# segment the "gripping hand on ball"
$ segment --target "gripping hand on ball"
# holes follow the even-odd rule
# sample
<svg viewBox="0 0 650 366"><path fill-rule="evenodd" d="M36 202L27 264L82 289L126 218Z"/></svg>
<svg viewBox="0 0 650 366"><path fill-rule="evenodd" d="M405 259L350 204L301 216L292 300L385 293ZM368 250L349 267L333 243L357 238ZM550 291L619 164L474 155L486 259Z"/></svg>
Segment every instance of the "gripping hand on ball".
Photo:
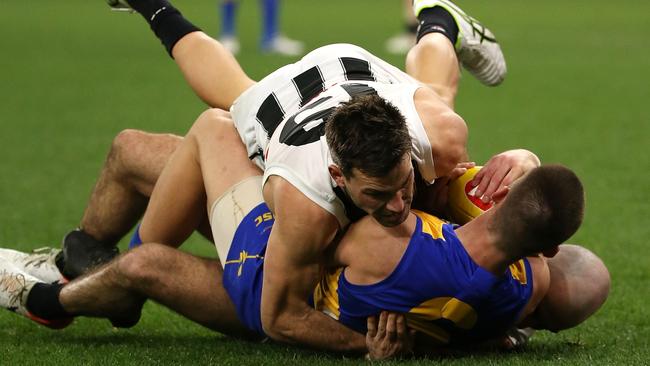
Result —
<svg viewBox="0 0 650 366"><path fill-rule="evenodd" d="M506 151L496 155L491 158L476 175L472 181L472 185L477 188L475 192L475 197L480 197L483 202L490 202L496 194L498 197L503 190L532 169L541 165L539 158L533 152L523 149L515 149Z"/></svg>

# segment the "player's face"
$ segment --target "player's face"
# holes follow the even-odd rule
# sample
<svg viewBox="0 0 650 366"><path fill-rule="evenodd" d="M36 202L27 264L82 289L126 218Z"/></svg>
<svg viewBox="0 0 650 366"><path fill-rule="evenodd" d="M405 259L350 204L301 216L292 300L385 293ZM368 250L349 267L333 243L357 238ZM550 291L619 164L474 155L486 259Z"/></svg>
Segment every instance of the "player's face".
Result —
<svg viewBox="0 0 650 366"><path fill-rule="evenodd" d="M357 169L353 169L353 173L351 177L345 179L345 184L344 188L354 203L370 215L383 226L389 227L398 225L405 221L409 214L414 190L414 172L410 157L407 153L400 163L387 176L380 178L367 176Z"/></svg>

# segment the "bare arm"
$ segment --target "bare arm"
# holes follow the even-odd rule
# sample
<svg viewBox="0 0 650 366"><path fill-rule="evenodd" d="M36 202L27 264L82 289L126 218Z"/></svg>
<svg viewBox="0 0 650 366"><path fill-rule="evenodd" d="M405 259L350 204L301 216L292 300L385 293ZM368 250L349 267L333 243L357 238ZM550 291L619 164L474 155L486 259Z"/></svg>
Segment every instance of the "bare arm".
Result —
<svg viewBox="0 0 650 366"><path fill-rule="evenodd" d="M338 351L366 352L365 337L347 328L331 318L309 306L307 301L314 289L320 277L320 265L323 259L323 252L334 237L338 228L338 223L334 216L326 212L285 181L279 181L271 188L276 221L271 233L266 253L261 310L262 325L267 335L276 340L289 343L299 343L315 348Z"/></svg>

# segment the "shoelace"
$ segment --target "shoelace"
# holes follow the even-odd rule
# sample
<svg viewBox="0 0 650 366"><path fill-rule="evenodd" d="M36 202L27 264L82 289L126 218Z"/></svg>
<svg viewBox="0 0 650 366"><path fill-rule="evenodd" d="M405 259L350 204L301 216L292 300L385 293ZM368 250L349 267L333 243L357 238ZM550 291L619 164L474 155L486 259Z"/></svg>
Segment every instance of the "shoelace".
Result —
<svg viewBox="0 0 650 366"><path fill-rule="evenodd" d="M58 249L55 249L47 247L40 248L34 249L25 264L27 266L31 265L37 268L41 266L52 258L58 253Z"/></svg>
<svg viewBox="0 0 650 366"><path fill-rule="evenodd" d="M9 298L8 309L14 311L17 306L20 302L22 298L23 294L26 290L26 280L24 275L19 273L13 273L3 269L0 273L0 292L7 293Z"/></svg>

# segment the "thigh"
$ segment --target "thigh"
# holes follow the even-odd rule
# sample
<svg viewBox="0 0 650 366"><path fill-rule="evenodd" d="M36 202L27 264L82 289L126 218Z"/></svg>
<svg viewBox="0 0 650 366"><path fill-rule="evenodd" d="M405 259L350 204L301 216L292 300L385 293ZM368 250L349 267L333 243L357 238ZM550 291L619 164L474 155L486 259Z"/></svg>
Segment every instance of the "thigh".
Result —
<svg viewBox="0 0 650 366"><path fill-rule="evenodd" d="M255 175L261 175L261 171L248 159L245 148L236 131L228 112L216 109L211 109L201 114L172 156L163 171L155 186L141 225L140 234L143 242L153 242L178 246L204 221L211 203L219 197L229 188L248 177Z"/></svg>
<svg viewBox="0 0 650 366"><path fill-rule="evenodd" d="M137 284L142 287L140 292L151 299L175 311L181 315L206 327L229 335L242 336L253 335L242 324L239 320L235 306L228 295L223 285L223 271L218 260L203 258L192 255L164 245L149 243L133 250L131 256L138 256L141 260L131 264L140 267L139 272Z"/></svg>
<svg viewBox="0 0 650 366"><path fill-rule="evenodd" d="M229 112L217 110L212 110L203 114L196 123L186 138L195 139L198 150L198 161L207 198L207 210L211 208L213 203L226 192L236 185L250 177L261 176L262 172L249 158L245 147L239 136Z"/></svg>
<svg viewBox="0 0 650 366"><path fill-rule="evenodd" d="M262 176L257 175L245 179L229 189L220 197L210 204L210 225L212 229L213 238L222 266L225 266L225 262L231 247L234 236L241 222L251 211L264 202L262 191ZM267 216L263 216L260 220L271 219L270 212Z"/></svg>

